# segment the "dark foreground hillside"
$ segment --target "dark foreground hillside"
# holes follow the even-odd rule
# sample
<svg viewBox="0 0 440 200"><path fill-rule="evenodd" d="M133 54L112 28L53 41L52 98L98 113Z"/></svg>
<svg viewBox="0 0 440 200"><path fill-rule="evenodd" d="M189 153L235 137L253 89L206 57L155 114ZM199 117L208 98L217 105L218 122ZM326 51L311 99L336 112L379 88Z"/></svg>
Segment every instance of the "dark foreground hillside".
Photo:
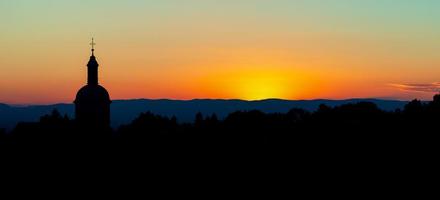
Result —
<svg viewBox="0 0 440 200"><path fill-rule="evenodd" d="M41 163L60 163L67 162L69 166L81 166L99 163L106 163L103 169L122 170L130 170L134 168L156 167L173 171L190 165L192 169L210 169L206 166L214 166L226 169L234 169L241 164L251 163L249 170L259 167L269 166L273 169L285 168L289 171L298 168L315 173L327 171L361 172L366 176L380 172L384 173L399 174L413 167L433 167L437 157L439 138L438 125L440 121L440 96L436 96L432 102L426 103L415 100L406 105L404 109L391 112L378 109L375 104L367 102L330 107L323 105L315 112L293 109L283 114L267 114L259 111L233 112L223 120L219 120L215 115L210 116L196 115L194 123L180 124L173 118L162 117L149 113L142 114L133 122L118 129L93 130L89 127L77 127L74 121L61 115L55 111L50 115L43 116L38 123L20 123L9 135L3 131L0 135L1 152L9 158L28 162L26 166L37 165Z"/></svg>

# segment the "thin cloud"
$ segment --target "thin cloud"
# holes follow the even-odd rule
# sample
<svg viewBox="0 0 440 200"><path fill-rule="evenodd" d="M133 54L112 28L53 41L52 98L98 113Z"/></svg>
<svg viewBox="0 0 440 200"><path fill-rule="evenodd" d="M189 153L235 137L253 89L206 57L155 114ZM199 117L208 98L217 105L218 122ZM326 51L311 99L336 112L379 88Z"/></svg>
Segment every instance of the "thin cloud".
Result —
<svg viewBox="0 0 440 200"><path fill-rule="evenodd" d="M423 84L388 84L391 86L398 89L403 91L420 92L435 93L440 92L440 82L433 82L435 83Z"/></svg>

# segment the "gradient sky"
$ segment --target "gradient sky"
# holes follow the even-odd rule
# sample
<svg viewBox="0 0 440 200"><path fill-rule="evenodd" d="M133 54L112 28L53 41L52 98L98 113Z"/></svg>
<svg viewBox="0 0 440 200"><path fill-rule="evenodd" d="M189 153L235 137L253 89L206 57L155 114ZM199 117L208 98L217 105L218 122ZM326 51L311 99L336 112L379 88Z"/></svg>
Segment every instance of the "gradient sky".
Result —
<svg viewBox="0 0 440 200"><path fill-rule="evenodd" d="M342 99L348 98L429 99L440 87L440 1L436 0L117 0L0 0L0 102L15 104L43 104L63 102L72 102L77 91L86 81L86 66L90 53L90 38L95 37L96 45L96 55L100 64L100 81L110 92L112 99L151 98L191 99L196 98L237 98L251 100L269 98L300 99L314 99L319 98Z"/></svg>

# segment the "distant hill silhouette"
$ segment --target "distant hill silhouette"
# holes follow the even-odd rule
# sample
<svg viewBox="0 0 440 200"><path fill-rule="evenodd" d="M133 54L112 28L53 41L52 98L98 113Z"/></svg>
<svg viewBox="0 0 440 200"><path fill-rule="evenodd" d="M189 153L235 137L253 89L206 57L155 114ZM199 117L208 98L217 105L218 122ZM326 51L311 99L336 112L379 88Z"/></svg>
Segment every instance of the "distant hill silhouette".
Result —
<svg viewBox="0 0 440 200"><path fill-rule="evenodd" d="M404 105L402 109L387 107L389 111L383 110L375 104L392 106L379 100L313 101L294 101L272 100L259 101L219 100L194 100L190 101L148 100L118 101L113 108L119 112L114 116L128 116L140 110L149 110L166 114L174 110L173 114L185 117L186 113L201 110L212 112L226 113L232 110L243 110L233 112L222 119L216 115L197 113L189 123L178 123L177 118L162 116L148 112L141 113L131 121L115 129L90 126L84 129L83 125L55 110L41 117L35 122L21 122L9 132L0 129L0 150L21 161L43 162L58 167L61 159L69 166L75 163L90 172L90 163L103 163L95 169L101 170L109 167L116 167L111 172L133 172L136 176L143 172L156 174L158 169L165 169L166 173L176 171L187 173L185 166L198 171L208 166L218 166L219 170L206 169L215 173L227 169L241 173L240 164L244 171L254 169L252 176L266 171L272 177L274 172L280 172L278 176L283 177L290 172L304 175L304 179L310 179L310 174L329 173L340 178L342 173L350 177L357 173L367 177L378 176L374 181L384 176L394 180L407 179L407 173L411 172L428 177L433 174L439 138L437 129L440 118L440 94L434 97L433 101L425 102L414 100ZM3 105L2 109L13 114L15 108L24 112L31 110L41 111L45 106L37 106L25 108L16 108ZM312 110L317 104L321 104L312 112L297 108L301 106ZM54 105L68 110L71 105ZM283 113L264 113L267 112L281 112L288 108L293 108ZM28 167L33 165L29 162L19 165ZM184 162L192 163L197 165L188 165Z"/></svg>
<svg viewBox="0 0 440 200"><path fill-rule="evenodd" d="M350 103L367 102L375 103L381 109L387 111L392 111L396 109L403 109L407 101L368 99L329 100L290 100L272 99L257 101L231 100L222 100L200 99L184 101L185 100L171 100L163 99L159 100L139 99L133 100L116 100L112 102L111 111L112 115L111 122L113 127L117 127L121 125L130 123L132 120L139 116L140 113L149 111L158 115L170 117L175 116L179 122L193 122L195 114L199 112L206 116L215 113L221 120L229 114L236 111L241 111L258 110L268 113L285 113L294 108L303 109L309 111L315 111L322 104L332 107ZM42 116L50 113L55 109L59 111L62 115L67 115L72 119L74 114L74 104L60 104L31 106L19 107L0 104L0 128L12 129L18 122L23 121L31 122L36 121Z"/></svg>

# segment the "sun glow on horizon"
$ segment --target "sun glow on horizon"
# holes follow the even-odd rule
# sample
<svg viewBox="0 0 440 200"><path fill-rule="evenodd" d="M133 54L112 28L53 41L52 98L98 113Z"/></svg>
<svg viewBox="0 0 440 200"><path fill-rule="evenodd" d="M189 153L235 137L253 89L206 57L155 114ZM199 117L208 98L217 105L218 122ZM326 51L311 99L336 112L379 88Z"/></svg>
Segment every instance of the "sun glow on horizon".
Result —
<svg viewBox="0 0 440 200"><path fill-rule="evenodd" d="M237 83L237 94L239 94L241 99L252 100L259 100L273 98L291 98L296 89L294 81L288 80L288 78L277 73L268 71L266 72L252 72L239 76ZM295 79L298 77L290 77L290 79Z"/></svg>
<svg viewBox="0 0 440 200"><path fill-rule="evenodd" d="M226 97L247 100L259 100L276 98L279 99L296 99L307 98L317 87L317 81L304 72L290 69L278 69L256 68L255 67L251 69L242 68L241 70L218 72L212 74L205 77L198 85L203 86L205 93L210 93L210 96Z"/></svg>

